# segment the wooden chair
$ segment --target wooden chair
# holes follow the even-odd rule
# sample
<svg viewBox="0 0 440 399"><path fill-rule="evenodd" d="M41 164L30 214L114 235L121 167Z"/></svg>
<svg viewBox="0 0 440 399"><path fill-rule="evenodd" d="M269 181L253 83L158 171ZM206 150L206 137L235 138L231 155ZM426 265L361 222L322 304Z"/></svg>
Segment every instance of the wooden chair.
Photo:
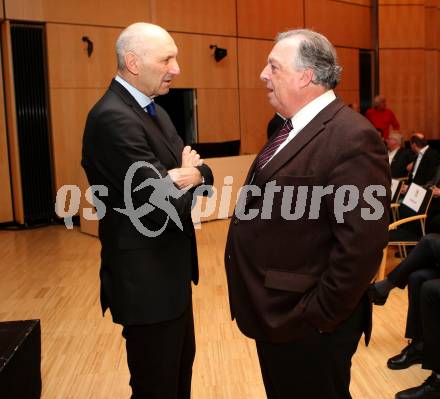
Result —
<svg viewBox="0 0 440 399"><path fill-rule="evenodd" d="M388 249L389 246L397 246L402 257L407 257L407 246L415 246L425 234L425 224L429 207L432 197L432 190L423 188L415 184L411 184L399 207L401 210L400 214L406 216L402 218L394 221L389 225L389 241L387 247L384 248L382 261L377 276L377 280L381 280L385 278Z"/></svg>
<svg viewBox="0 0 440 399"><path fill-rule="evenodd" d="M401 179L392 179L391 184L391 203L390 207L391 212L392 220L395 221L399 219L399 208L400 204L399 201L401 194L402 189L404 185L404 181Z"/></svg>

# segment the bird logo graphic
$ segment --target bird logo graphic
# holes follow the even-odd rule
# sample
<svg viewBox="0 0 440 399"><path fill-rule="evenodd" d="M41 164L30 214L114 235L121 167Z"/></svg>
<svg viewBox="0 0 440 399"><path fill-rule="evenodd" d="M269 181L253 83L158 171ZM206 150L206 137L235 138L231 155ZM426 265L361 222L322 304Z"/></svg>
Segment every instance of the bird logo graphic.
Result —
<svg viewBox="0 0 440 399"><path fill-rule="evenodd" d="M174 205L170 202L170 198L174 198L178 199L188 191L190 187L183 189L178 189L169 176L162 177L159 171L151 164L145 161L137 161L131 165L126 174L124 181L124 197L125 209L121 208L115 208L115 211L128 216L136 229L145 236L150 237L157 237L164 231L170 219L183 231L183 226L178 213ZM131 188L134 175L141 168L148 168L154 172L155 176L146 178L143 182L133 189L133 193L151 186L153 190L147 202L141 206L135 209L134 207ZM144 226L140 219L156 209L161 209L167 216L162 227L156 230L151 230Z"/></svg>

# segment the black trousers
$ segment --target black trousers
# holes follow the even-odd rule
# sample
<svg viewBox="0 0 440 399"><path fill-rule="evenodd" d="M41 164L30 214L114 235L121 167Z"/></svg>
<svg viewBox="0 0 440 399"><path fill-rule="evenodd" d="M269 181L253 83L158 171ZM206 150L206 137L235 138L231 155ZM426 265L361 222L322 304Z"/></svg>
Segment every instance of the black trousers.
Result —
<svg viewBox="0 0 440 399"><path fill-rule="evenodd" d="M344 322L334 331L330 333L321 333L317 332L313 335L300 340L279 344L257 341L257 350L264 383L268 399L352 399L349 391L351 360L356 349L370 311L368 301L364 298L348 320Z"/></svg>
<svg viewBox="0 0 440 399"><path fill-rule="evenodd" d="M408 278L408 309L406 325L405 337L416 341L423 342L424 340L424 330L422 322L422 312L423 308L422 303L422 292L425 285L428 281L435 279L440 278L440 267L438 270L429 268L427 269L422 269L414 271Z"/></svg>
<svg viewBox="0 0 440 399"><path fill-rule="evenodd" d="M409 282L410 275L415 271L421 269L432 269L440 271L440 267L438 267L440 260L440 234L428 234L422 238L416 246L412 249L407 258L400 263L387 277L394 285L400 288L404 288Z"/></svg>
<svg viewBox="0 0 440 399"><path fill-rule="evenodd" d="M407 258L400 263L387 277L395 286L402 288L408 285L408 310L405 337L418 341L423 341L423 336L421 298L421 293L422 287L426 281L438 278L440 278L440 269L439 265L440 259L440 234L428 234L422 238L418 244L412 249Z"/></svg>
<svg viewBox="0 0 440 399"><path fill-rule="evenodd" d="M423 358L422 367L429 370L433 370L438 373L440 373L440 295L440 278L424 282L421 289L421 307L424 345L423 352Z"/></svg>
<svg viewBox="0 0 440 399"><path fill-rule="evenodd" d="M130 383L133 392L131 398L136 399L190 399L191 388L192 368L195 355L195 341L192 305L190 304L184 313L177 319L150 325L124 326L122 334L126 341L127 360L131 376Z"/></svg>

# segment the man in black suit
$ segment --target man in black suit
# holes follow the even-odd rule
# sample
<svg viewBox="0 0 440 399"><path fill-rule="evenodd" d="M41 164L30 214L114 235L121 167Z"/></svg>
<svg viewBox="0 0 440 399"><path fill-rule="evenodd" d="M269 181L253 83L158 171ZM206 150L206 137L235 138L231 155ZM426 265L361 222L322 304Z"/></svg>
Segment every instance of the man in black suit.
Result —
<svg viewBox="0 0 440 399"><path fill-rule="evenodd" d="M173 399L190 398L192 367L195 354L194 326L191 299L191 281L198 283L198 270L195 235L190 213L193 194L188 188L213 182L212 173L195 152L184 146L166 112L152 101L154 97L168 93L172 79L180 73L177 61L177 48L171 36L161 27L145 23L136 23L125 29L117 39L116 48L118 71L108 90L89 113L84 133L82 163L90 184L107 186L108 194L100 198L106 206L106 214L99 222L99 235L102 246L100 275L102 310L110 309L114 322L123 325L133 399Z"/></svg>
<svg viewBox="0 0 440 399"><path fill-rule="evenodd" d="M408 184L412 183L412 182L422 186L426 184L431 180L432 180L440 163L440 154L429 146L427 141L421 133L416 133L411 136L410 141L411 148L416 155L413 166L412 171L410 172Z"/></svg>
<svg viewBox="0 0 440 399"><path fill-rule="evenodd" d="M402 135L398 132L391 132L386 140L391 171L392 178L400 178L408 176L408 171L407 167L415 158L415 154L410 150L402 147L403 143L403 139Z"/></svg>
<svg viewBox="0 0 440 399"><path fill-rule="evenodd" d="M408 308L405 337L411 340L401 353L390 358L387 363L388 368L395 370L405 369L414 364L422 363L422 367L433 371L432 375L421 386L402 391L396 394L396 399L440 399L440 345L439 341L440 331L440 234L430 234L423 237L417 245L410 253L407 258L398 265L385 279L370 286L369 293L372 302L378 305L384 305L391 290L397 287L402 289L408 286Z"/></svg>
<svg viewBox="0 0 440 399"><path fill-rule="evenodd" d="M388 160L382 140L368 121L337 98L333 90L339 82L340 72L335 50L325 36L306 29L285 32L279 35L260 76L267 86L269 102L287 121L260 152L250 169L241 198L230 225L225 254L231 313L241 331L247 336L255 339L262 375L268 399L296 398L301 399L351 399L349 390L351 359L364 331L367 342L371 328L371 308L365 293L380 264L383 249L388 240L388 188L390 184ZM381 192L376 203L381 210L374 218L362 217L369 207L363 193L373 186ZM345 219L337 216L348 186L361 193ZM311 200L313 193L319 192L317 201ZM334 190L345 193L339 199Z"/></svg>

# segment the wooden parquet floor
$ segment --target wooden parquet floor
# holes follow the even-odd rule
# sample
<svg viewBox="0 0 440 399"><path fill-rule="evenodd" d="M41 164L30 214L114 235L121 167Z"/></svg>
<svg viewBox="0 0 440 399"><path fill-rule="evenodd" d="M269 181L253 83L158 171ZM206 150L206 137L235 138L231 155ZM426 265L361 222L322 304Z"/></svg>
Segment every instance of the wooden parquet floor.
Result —
<svg viewBox="0 0 440 399"><path fill-rule="evenodd" d="M42 357L43 399L122 399L130 397L124 342L121 336L121 327L112 323L109 314L102 318L99 303L99 282L98 278L100 245L97 238L80 233L78 229L68 231L60 225L24 231L0 231L0 321L41 318L42 336ZM203 224L202 229L197 231L201 276L199 285L193 291L197 349L193 378L193 399L264 399L265 395L253 341L244 337L230 320L223 260L224 245L229 221L216 221ZM417 366L401 371L388 370L385 365L387 358L399 352L406 344L403 334L407 307L407 291L394 290L386 306L375 308L373 340L367 349L361 341L353 363L351 391L354 399L393 399L396 391L420 384L429 373Z"/></svg>

